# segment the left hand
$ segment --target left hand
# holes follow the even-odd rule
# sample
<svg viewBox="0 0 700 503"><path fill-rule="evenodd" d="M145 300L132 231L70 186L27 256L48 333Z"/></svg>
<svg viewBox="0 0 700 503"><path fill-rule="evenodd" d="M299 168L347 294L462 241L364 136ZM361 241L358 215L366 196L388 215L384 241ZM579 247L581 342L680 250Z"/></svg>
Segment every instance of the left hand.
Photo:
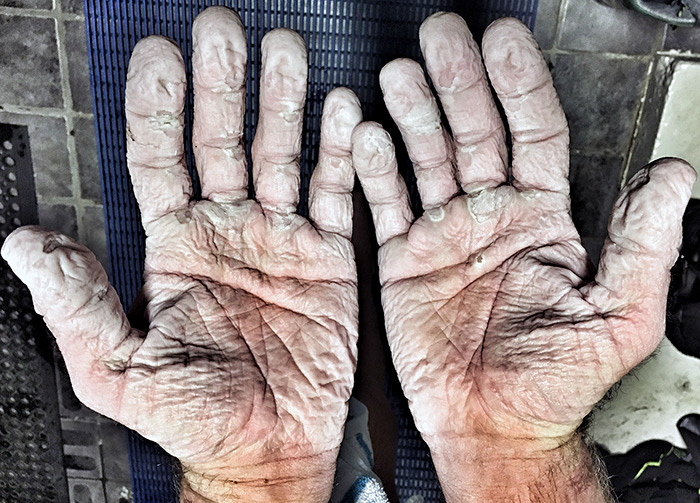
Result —
<svg viewBox="0 0 700 503"><path fill-rule="evenodd" d="M391 139L376 123L360 124L353 135L353 160L372 210L379 243L379 266L387 331L395 366L418 428L432 449L448 448L465 439L536 440L543 449L565 444L597 402L613 384L654 350L663 335L669 271L676 258L681 235L681 219L696 174L683 161L664 159L640 171L618 198L598 271L595 275L570 216L568 172L568 128L547 68L531 33L517 20L505 19L495 22L483 36L485 66L508 119L513 141L513 163L509 170L504 131L475 42L461 17L441 12L427 19L421 28L421 45L429 72L451 126L451 138L443 128L437 105L418 64L407 59L388 63L380 78L386 105L398 125L413 163L425 213L414 222L404 182L398 175Z"/></svg>

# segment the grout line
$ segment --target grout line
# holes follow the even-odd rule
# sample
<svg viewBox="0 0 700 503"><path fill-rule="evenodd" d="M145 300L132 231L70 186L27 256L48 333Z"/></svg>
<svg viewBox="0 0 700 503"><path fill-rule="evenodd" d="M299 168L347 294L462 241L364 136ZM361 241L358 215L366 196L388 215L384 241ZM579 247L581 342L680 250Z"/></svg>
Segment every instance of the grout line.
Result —
<svg viewBox="0 0 700 503"><path fill-rule="evenodd" d="M641 99L635 118L634 125L625 158L625 160L618 183L618 190L620 190L625 186L630 170L635 149L642 125L642 121L646 112L648 101L651 97L649 96L652 81L656 67L660 58L654 55L658 53L663 47L667 35L668 27L666 24L658 34L651 52L652 59L649 61L645 78L642 90Z"/></svg>
<svg viewBox="0 0 700 503"><path fill-rule="evenodd" d="M655 60L653 59L648 63L647 71L641 94L641 99L635 117L634 125L633 129L627 150L625 154L625 160L618 183L618 191L624 187L629 172L637 137L638 137L644 113L649 96L648 96L655 66Z"/></svg>
<svg viewBox="0 0 700 503"><path fill-rule="evenodd" d="M92 201L88 199L64 196L37 196L38 203L52 205L79 206L86 208L97 208L102 207L102 203Z"/></svg>
<svg viewBox="0 0 700 503"><path fill-rule="evenodd" d="M0 112L5 112L20 115L32 115L56 118L64 118L68 116L75 118L93 119L94 115L91 113L82 112L68 109L69 110L52 107L37 107L16 105L4 104L0 106Z"/></svg>
<svg viewBox="0 0 700 503"><path fill-rule="evenodd" d="M695 60L700 59L700 53L694 53L690 51L685 51L667 50L665 51L661 50L656 53L657 56L674 58L680 60Z"/></svg>
<svg viewBox="0 0 700 503"><path fill-rule="evenodd" d="M23 8L0 6L0 15L23 17L50 18L57 19L57 13L61 14L63 19L69 21L84 21L84 16L79 14L66 13L64 14L54 8L53 10L41 9Z"/></svg>
<svg viewBox="0 0 700 503"><path fill-rule="evenodd" d="M624 158L624 154L618 149L606 148L571 148L569 153L573 154L587 156L598 156L611 157Z"/></svg>
<svg viewBox="0 0 700 503"><path fill-rule="evenodd" d="M620 53L604 52L596 51L574 50L552 48L552 49L541 51L544 53L552 56L561 55L571 55L578 56L587 55L598 56L609 59L618 60L633 60L647 62L654 57L652 54L632 55Z"/></svg>
<svg viewBox="0 0 700 503"><path fill-rule="evenodd" d="M71 134L74 130L74 118L72 114L65 113L66 133L72 191L76 204L74 204L78 229L78 241L85 242L85 233L83 227L84 207L82 203L82 194L75 136ZM61 84L63 93L65 112L73 110L73 102L70 84L70 74L66 44L65 23L60 0L55 0L54 9L56 16L56 28Z"/></svg>
<svg viewBox="0 0 700 503"><path fill-rule="evenodd" d="M557 18L557 22L552 47L552 51L557 51L559 44L561 35L562 27L564 20L568 0L561 0L559 3L559 9Z"/></svg>

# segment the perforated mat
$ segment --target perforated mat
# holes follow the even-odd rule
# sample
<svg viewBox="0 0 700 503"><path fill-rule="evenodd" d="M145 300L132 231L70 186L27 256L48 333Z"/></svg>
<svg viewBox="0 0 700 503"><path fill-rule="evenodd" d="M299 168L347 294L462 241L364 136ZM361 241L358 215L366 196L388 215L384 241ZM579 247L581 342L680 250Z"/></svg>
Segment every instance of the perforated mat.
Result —
<svg viewBox="0 0 700 503"><path fill-rule="evenodd" d="M0 503L27 501L35 503L62 503L68 499L63 463L60 425L53 364L52 342L40 317L35 313L29 292L4 261L0 261ZM27 127L0 124L0 243L13 230L22 225L37 223L37 208Z"/></svg>
<svg viewBox="0 0 700 503"><path fill-rule="evenodd" d="M257 112L257 90L254 84L259 78L260 42L264 33L276 27L288 27L301 33L309 48L309 82L305 121L304 143L307 147L316 145L323 99L330 89L340 85L352 88L362 101L365 117L385 124L394 137L398 137L383 107L378 82L378 72L382 65L396 57L420 58L417 36L420 21L437 10L450 10L462 14L478 37L490 20L505 16L518 17L533 29L538 0L285 0L221 2L210 0L85 0L86 20L97 130L111 266L111 278L124 304L129 306L140 288L143 257L143 235L125 164L125 142L123 108L123 94L129 54L138 39L154 33L171 37L180 45L189 71L191 48L191 25L197 14L207 6L223 3L237 10L247 28L249 47L248 95L245 137L249 156ZM397 485L402 499L418 493L428 502L439 501L441 495L427 450L413 427L404 402L397 400L401 414L397 466ZM174 483L168 457L133 434L131 441L132 478L136 503L174 501ZM306 199L309 177L316 160L316 148L306 148L302 157L302 201ZM193 180L197 181L190 145L186 142L188 164ZM405 170L415 206L418 202L413 177ZM191 95L190 91L186 135L191 133ZM307 207L303 201L300 213L305 213Z"/></svg>

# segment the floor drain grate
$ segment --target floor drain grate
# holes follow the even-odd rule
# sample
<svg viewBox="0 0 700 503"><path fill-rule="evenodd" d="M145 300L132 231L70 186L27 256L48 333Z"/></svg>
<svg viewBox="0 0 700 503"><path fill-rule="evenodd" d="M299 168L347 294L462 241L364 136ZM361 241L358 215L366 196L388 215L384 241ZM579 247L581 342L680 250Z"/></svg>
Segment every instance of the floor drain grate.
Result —
<svg viewBox="0 0 700 503"><path fill-rule="evenodd" d="M53 366L52 345L42 321L34 312L30 296L23 284L14 276L5 262L0 259L0 503L31 501L35 503L62 502L67 501L67 489L63 465L60 426ZM37 211L27 126L0 125L0 240L4 240L10 232L21 225L37 223Z"/></svg>

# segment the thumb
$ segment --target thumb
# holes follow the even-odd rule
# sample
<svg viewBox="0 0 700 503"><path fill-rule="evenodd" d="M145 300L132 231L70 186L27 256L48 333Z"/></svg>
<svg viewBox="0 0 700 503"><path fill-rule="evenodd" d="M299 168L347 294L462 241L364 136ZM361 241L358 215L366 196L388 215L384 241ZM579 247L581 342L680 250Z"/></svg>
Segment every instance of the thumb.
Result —
<svg viewBox="0 0 700 503"><path fill-rule="evenodd" d="M118 396L115 387L123 377L126 363L140 344L142 337L130 327L115 291L109 284L106 273L92 252L82 245L61 234L34 226L18 228L5 240L0 253L21 281L25 283L30 291L36 312L44 317L45 323L55 337L66 363L76 395L89 407L112 418L117 411L113 396Z"/></svg>
<svg viewBox="0 0 700 503"><path fill-rule="evenodd" d="M682 218L697 175L691 166L679 159L665 158L654 162L637 173L618 196L608 228L608 237L602 251L598 273L587 295L592 304L598 307L612 325L616 345L626 353L628 370L653 351L664 335L666 301L670 278L670 270L677 258L682 236Z"/></svg>

